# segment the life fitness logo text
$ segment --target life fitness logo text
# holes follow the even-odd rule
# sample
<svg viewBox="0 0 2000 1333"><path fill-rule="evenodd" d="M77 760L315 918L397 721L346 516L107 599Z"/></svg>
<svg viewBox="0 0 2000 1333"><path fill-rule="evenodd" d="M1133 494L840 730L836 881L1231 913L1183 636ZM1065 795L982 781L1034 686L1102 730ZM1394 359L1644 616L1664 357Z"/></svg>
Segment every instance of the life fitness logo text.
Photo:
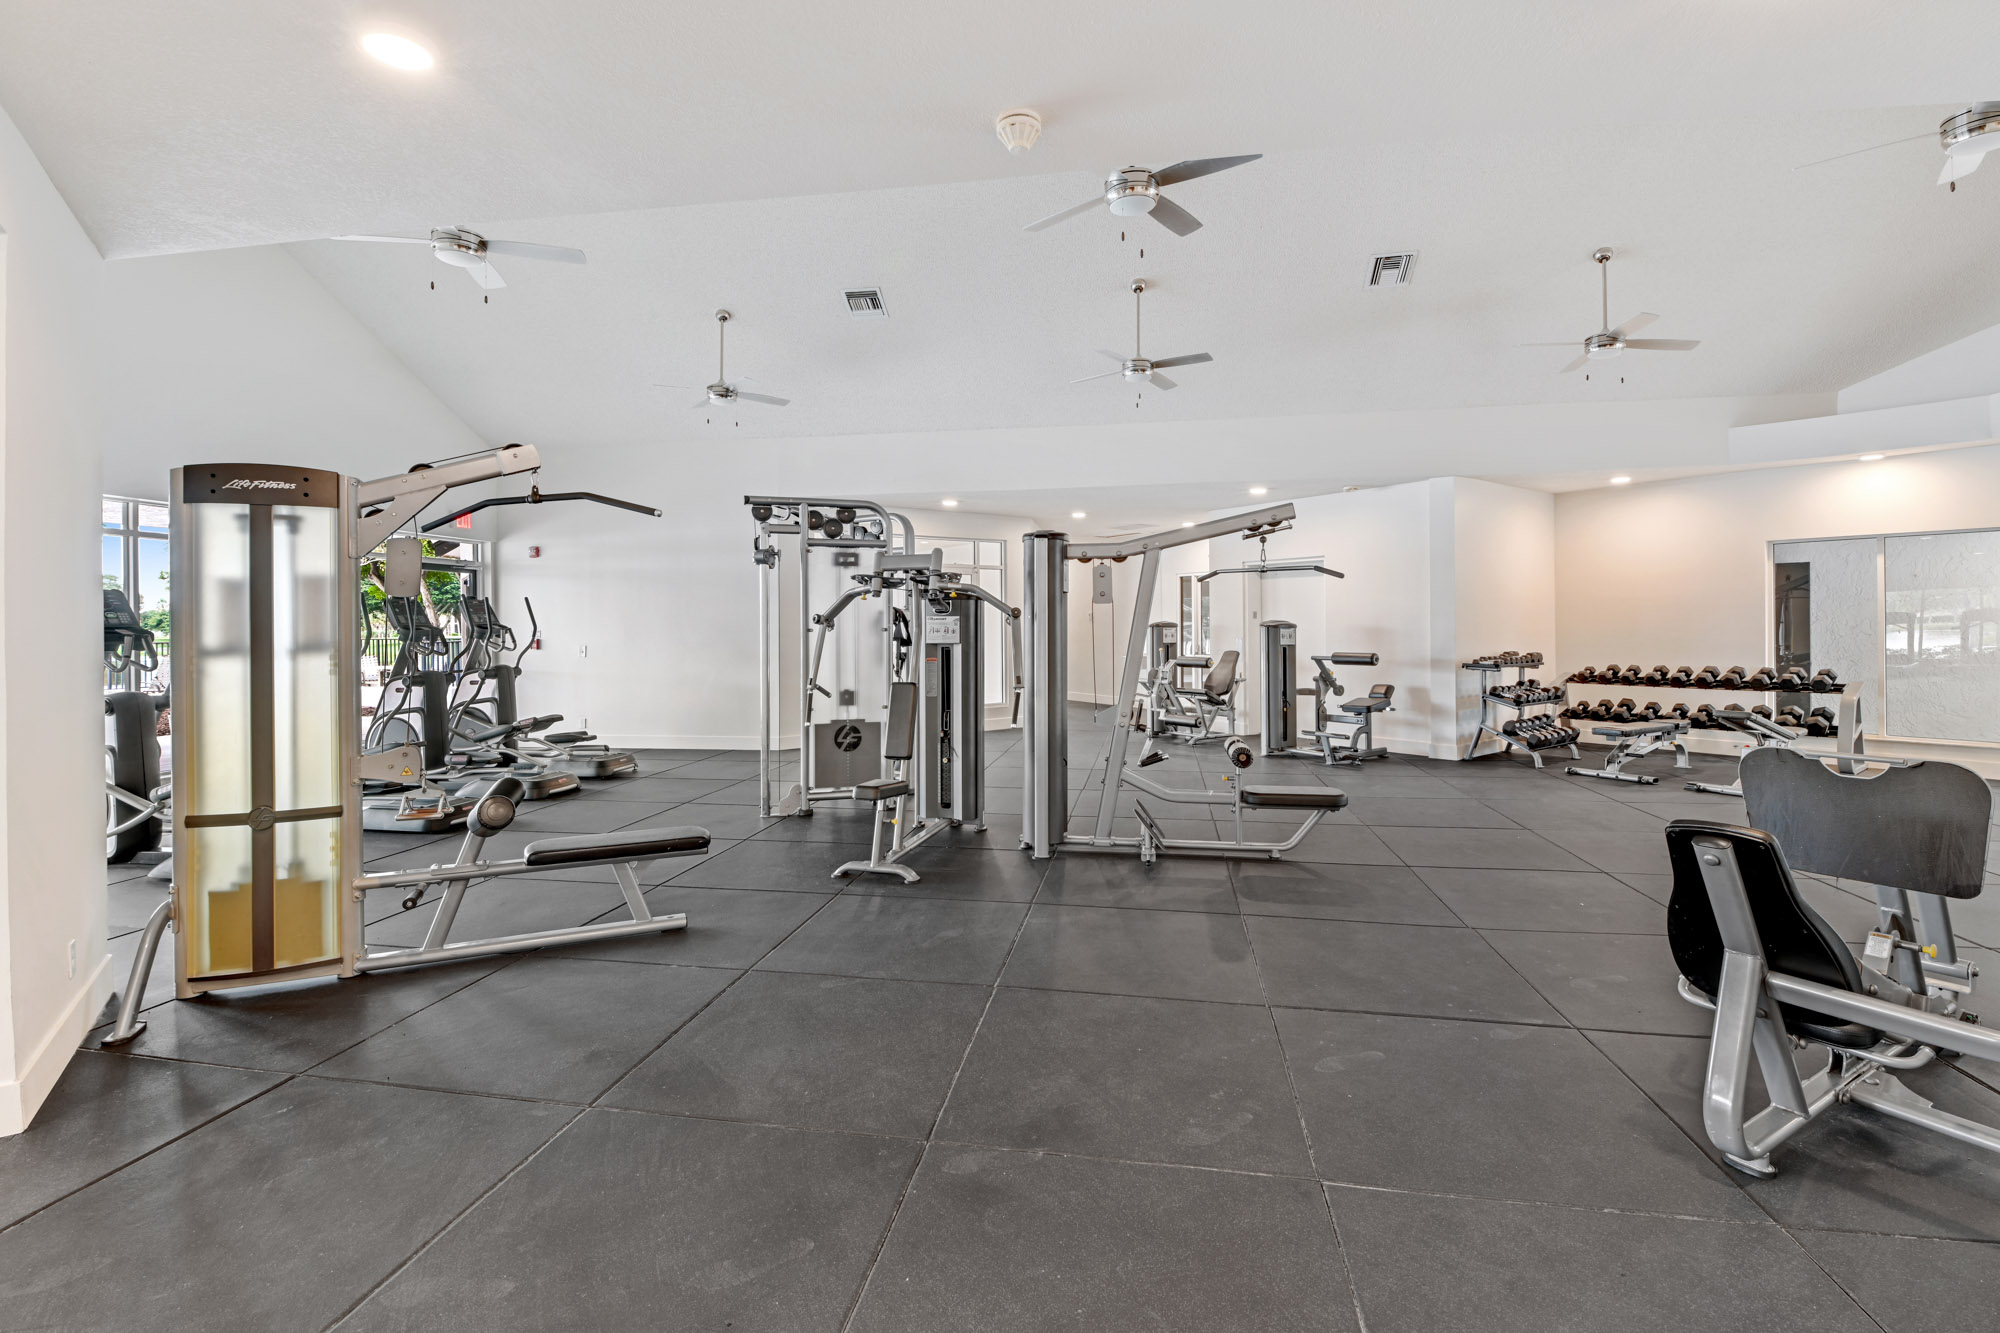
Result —
<svg viewBox="0 0 2000 1333"><path fill-rule="evenodd" d="M286 490L297 489L297 484L285 481L238 478L225 483L223 489L266 490Z"/></svg>

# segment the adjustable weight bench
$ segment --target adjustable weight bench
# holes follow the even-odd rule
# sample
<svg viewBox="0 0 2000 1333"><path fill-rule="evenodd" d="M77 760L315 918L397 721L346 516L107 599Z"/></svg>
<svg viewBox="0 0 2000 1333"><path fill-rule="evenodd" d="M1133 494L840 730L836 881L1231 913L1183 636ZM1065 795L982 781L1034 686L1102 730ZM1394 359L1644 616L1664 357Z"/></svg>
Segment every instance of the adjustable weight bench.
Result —
<svg viewBox="0 0 2000 1333"><path fill-rule="evenodd" d="M1657 776L1623 772L1624 765L1634 759L1671 747L1675 754L1675 769L1688 769L1690 765L1684 739L1690 725L1686 719L1663 719L1649 722L1613 723L1591 727L1592 735L1612 739L1613 747L1602 768L1594 769L1566 766L1565 774L1652 785L1660 781Z"/></svg>
<svg viewBox="0 0 2000 1333"><path fill-rule="evenodd" d="M1750 817L1770 830L1694 820L1675 820L1666 830L1674 877L1667 927L1684 999L1715 1012L1701 1109L1708 1137L1730 1165L1755 1176L1774 1175L1770 1154L1837 1101L1857 1105L1971 1145L2000 1153L2000 1130L1945 1112L1903 1085L1892 1071L1921 1068L1948 1050L2000 1062L2000 1037L1963 1008L1977 970L1957 958L1949 921L1948 899L1975 896L1982 887L1991 796L1982 779L1958 765L1924 762L1869 775L1833 773L1816 759L1772 747L1744 755L1742 773ZM1878 924L1859 959L1798 893L1792 862L1813 871L1877 884ZM1829 1048L1828 1066L1802 1079L1793 1049L1812 1044ZM1769 1096L1769 1105L1753 1113L1747 1104L1753 1059Z"/></svg>

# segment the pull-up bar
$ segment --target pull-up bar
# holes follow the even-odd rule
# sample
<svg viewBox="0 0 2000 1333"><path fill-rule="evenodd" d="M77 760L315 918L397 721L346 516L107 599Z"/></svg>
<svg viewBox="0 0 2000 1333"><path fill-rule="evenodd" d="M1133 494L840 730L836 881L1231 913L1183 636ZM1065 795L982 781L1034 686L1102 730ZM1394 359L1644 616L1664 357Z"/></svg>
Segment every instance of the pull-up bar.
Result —
<svg viewBox="0 0 2000 1333"><path fill-rule="evenodd" d="M522 496L495 497L479 500L422 526L422 531L430 532L453 523L458 519L490 507L570 501L587 501L661 518L663 511L653 507L585 491L577 491L545 494L540 492L538 486L532 486L529 494Z"/></svg>

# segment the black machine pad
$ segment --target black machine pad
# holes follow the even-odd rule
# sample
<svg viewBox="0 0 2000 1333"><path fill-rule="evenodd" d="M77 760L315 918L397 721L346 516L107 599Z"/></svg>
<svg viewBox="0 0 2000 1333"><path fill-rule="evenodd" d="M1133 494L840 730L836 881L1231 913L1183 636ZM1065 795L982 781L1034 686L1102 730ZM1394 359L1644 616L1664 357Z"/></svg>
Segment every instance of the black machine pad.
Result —
<svg viewBox="0 0 2000 1333"><path fill-rule="evenodd" d="M620 831L604 834L564 836L538 840L527 845L523 855L525 863L532 866L625 861L704 853L711 843L707 831L699 827L684 826Z"/></svg>
<svg viewBox="0 0 2000 1333"><path fill-rule="evenodd" d="M1238 788L1242 803L1245 807L1338 810L1348 805L1348 797L1343 791L1325 787L1281 786L1245 786Z"/></svg>

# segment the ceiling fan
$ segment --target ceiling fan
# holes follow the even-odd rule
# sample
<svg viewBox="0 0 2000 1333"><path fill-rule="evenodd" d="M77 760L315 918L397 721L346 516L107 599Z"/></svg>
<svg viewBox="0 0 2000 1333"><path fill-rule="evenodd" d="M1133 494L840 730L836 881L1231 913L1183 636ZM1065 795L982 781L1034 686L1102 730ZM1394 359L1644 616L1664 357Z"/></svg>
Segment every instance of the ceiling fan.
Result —
<svg viewBox="0 0 2000 1333"><path fill-rule="evenodd" d="M733 316L725 309L718 309L713 313L718 325L718 374L715 381L704 387L704 398L691 405L695 408L732 405L740 401L745 401L780 407L789 405L790 400L741 390L727 380L724 373L726 324ZM687 388L692 386L663 384L655 387L670 388Z"/></svg>
<svg viewBox="0 0 2000 1333"><path fill-rule="evenodd" d="M1601 317L1604 323L1600 331L1583 340L1581 355L1557 373L1569 373L1584 367L1588 362L1613 358L1626 350L1689 352L1699 346L1699 340L1635 339L1629 335L1655 322L1660 316L1643 311L1613 329L1608 322L1608 265L1613 256L1611 248L1600 248L1591 255L1600 268L1601 284ZM1570 347L1576 345L1574 340L1561 342L1525 344L1534 347Z"/></svg>
<svg viewBox="0 0 2000 1333"><path fill-rule="evenodd" d="M1028 224L1023 230L1038 231L1093 209L1100 204L1107 206L1112 214L1121 218L1148 214L1177 235L1186 236L1203 225L1198 219L1159 193L1161 188L1258 160L1262 154L1247 155L1183 161L1155 172L1132 166L1106 176L1102 193L1087 201Z"/></svg>
<svg viewBox="0 0 2000 1333"><path fill-rule="evenodd" d="M1162 369L1209 362L1214 359L1206 352L1153 360L1144 359L1140 353L1140 304L1145 287L1143 280L1134 280L1131 289L1135 297L1135 349L1133 357L1128 359L1108 350L1099 349L1100 355L1120 363L1117 369L1075 379L1071 383L1080 383L1117 375L1129 381L1149 382L1156 388L1170 390L1178 386L1176 382L1157 372Z"/></svg>
<svg viewBox="0 0 2000 1333"><path fill-rule="evenodd" d="M1956 181L1974 172L1988 153L2000 149L2000 102L1979 102L1945 119L1937 130L1937 138L1946 156L1936 183L1955 189ZM1928 133L1835 155L1796 167L1795 171L1889 147L1931 138Z"/></svg>
<svg viewBox="0 0 2000 1333"><path fill-rule="evenodd" d="M466 270L481 288L496 289L507 285L488 259L489 254L579 264L586 263L586 255L579 249L503 240L491 240L464 228L433 229L428 238L378 235L343 235L330 238L339 241L414 244L429 245L435 257L444 263Z"/></svg>

